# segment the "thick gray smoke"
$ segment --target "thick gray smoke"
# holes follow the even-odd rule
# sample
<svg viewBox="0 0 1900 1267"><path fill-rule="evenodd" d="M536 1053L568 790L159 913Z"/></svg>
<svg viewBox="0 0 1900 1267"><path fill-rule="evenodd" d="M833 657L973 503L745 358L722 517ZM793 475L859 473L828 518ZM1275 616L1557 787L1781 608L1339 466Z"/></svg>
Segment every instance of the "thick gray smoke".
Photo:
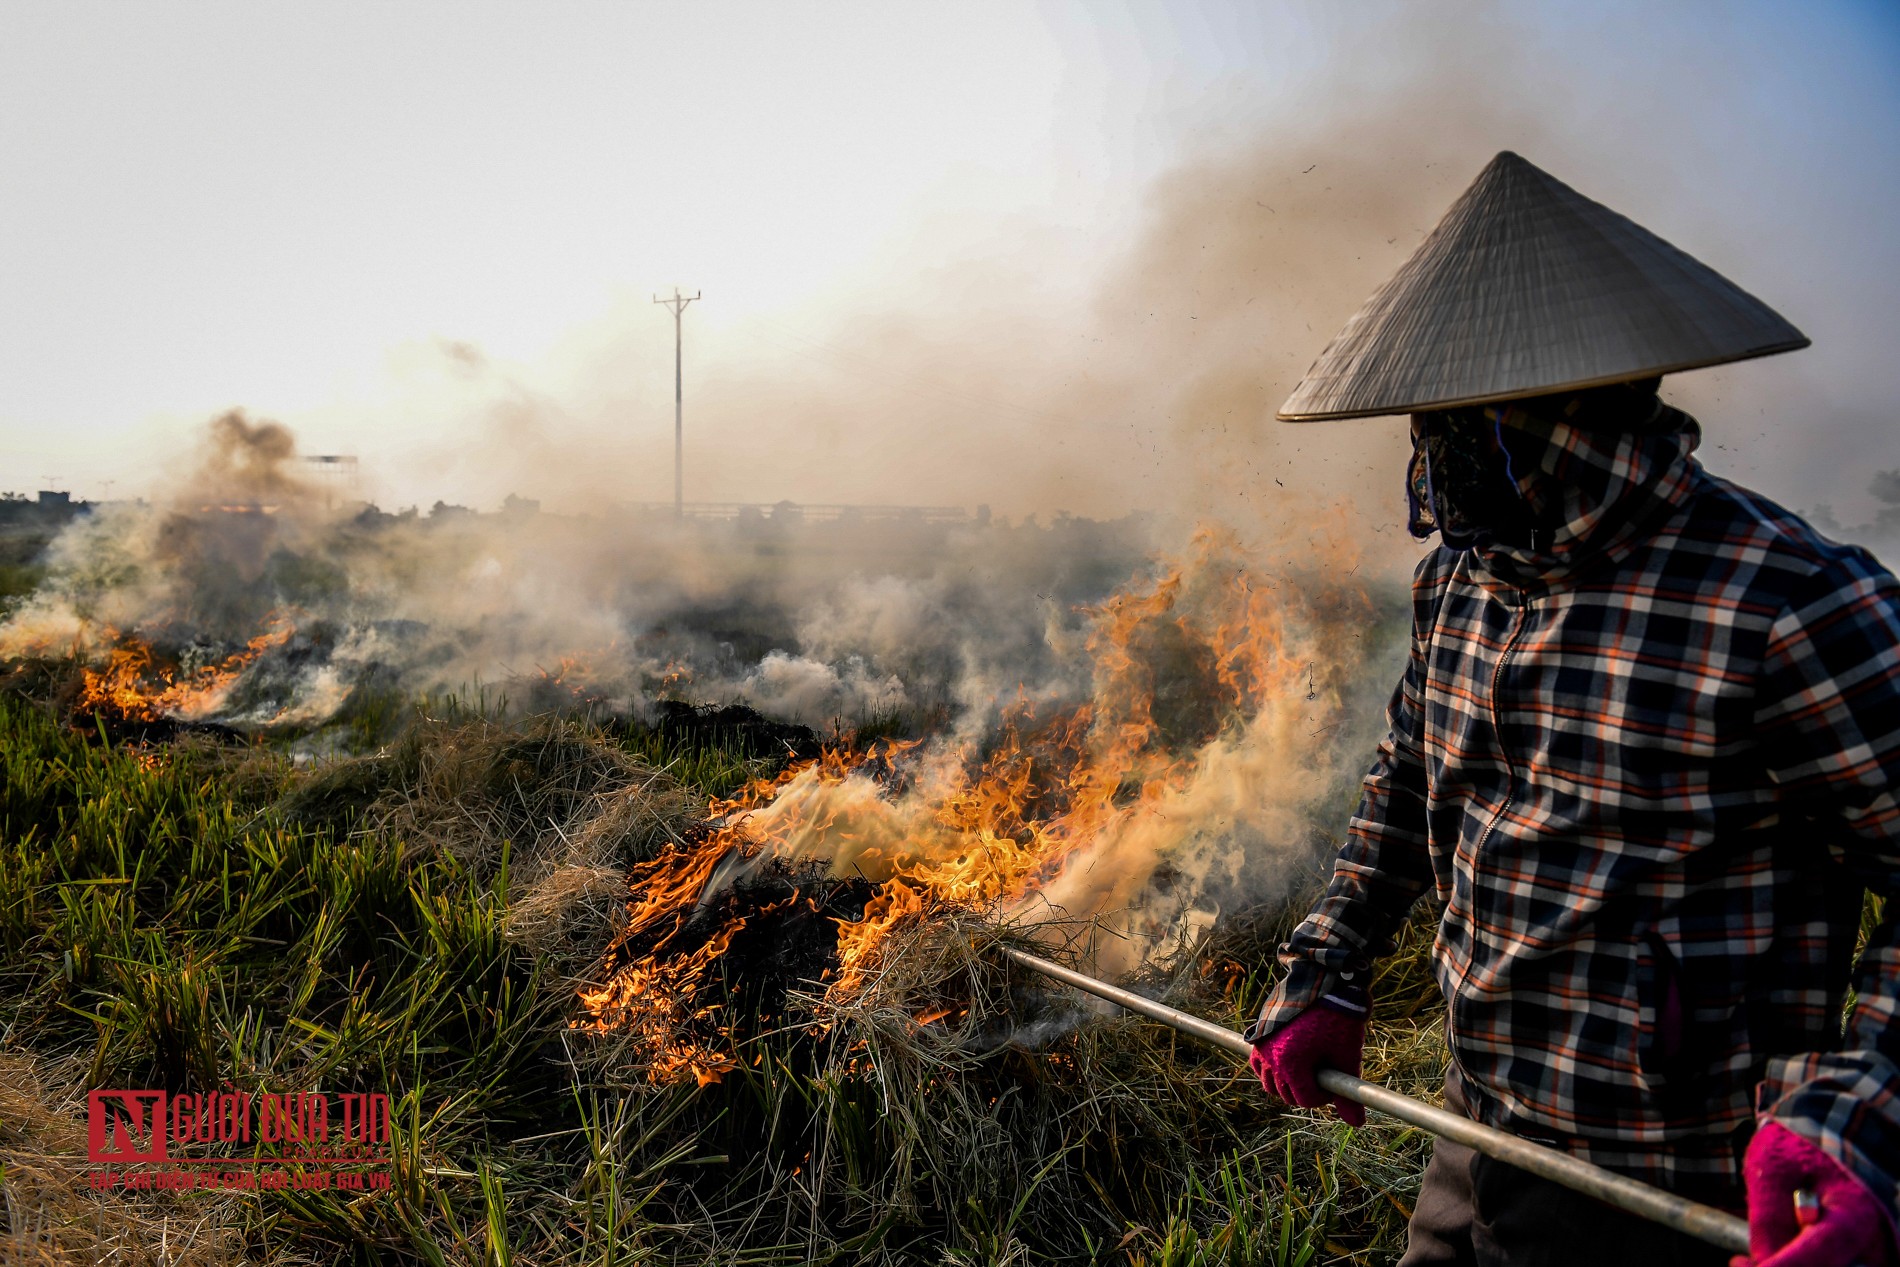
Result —
<svg viewBox="0 0 1900 1267"><path fill-rule="evenodd" d="M1087 666L1067 663L1058 650L1080 604L1097 601L1146 568L1153 543L1146 522L1025 524L935 523L904 515L808 522L789 513L684 523L639 513L545 514L526 504L485 516L455 506L393 516L365 506L329 511L293 473L294 443L287 429L231 413L205 428L200 462L168 503L114 506L76 522L49 549L47 582L0 629L0 652L102 651L129 634L169 648L240 646L276 620L296 626L297 638L255 666L253 689L232 694L233 722L310 724L341 707L351 690L506 698L514 712L581 707L639 717L660 697L749 705L771 716L836 733L895 716L941 715L979 725L1016 692L1072 698L1086 693Z"/></svg>

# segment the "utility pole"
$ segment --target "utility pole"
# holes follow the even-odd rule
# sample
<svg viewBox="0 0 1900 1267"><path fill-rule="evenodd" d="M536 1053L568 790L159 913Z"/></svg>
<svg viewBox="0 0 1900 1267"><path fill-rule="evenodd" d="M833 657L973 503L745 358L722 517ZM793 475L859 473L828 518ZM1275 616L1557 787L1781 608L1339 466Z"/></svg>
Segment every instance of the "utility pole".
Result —
<svg viewBox="0 0 1900 1267"><path fill-rule="evenodd" d="M676 337L676 415L675 438L675 520L683 520L683 393L681 367L681 316L685 307L702 296L698 291L692 297L683 297L676 286L670 299L655 296L652 302L669 307L675 317Z"/></svg>

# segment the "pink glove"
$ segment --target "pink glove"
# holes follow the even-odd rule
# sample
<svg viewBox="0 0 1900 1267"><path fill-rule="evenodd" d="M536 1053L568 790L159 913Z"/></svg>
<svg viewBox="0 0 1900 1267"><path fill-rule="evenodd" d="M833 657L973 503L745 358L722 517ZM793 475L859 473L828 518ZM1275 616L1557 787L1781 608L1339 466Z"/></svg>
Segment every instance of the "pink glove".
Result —
<svg viewBox="0 0 1900 1267"><path fill-rule="evenodd" d="M1849 1172L1807 1139L1772 1121L1762 1126L1751 1140L1744 1162L1750 1233L1750 1256L1731 1259L1731 1267L1893 1267L1893 1230L1877 1199ZM1802 1207L1797 1209L1797 1193L1801 1193Z"/></svg>
<svg viewBox="0 0 1900 1267"><path fill-rule="evenodd" d="M1354 1126L1364 1125L1364 1107L1350 1100L1328 1096L1317 1084L1313 1073L1320 1068L1332 1068L1359 1075L1365 1031L1365 1019L1320 1004L1308 1008L1288 1024L1254 1046L1248 1062L1266 1091L1283 1101L1308 1109L1331 1103L1344 1121Z"/></svg>

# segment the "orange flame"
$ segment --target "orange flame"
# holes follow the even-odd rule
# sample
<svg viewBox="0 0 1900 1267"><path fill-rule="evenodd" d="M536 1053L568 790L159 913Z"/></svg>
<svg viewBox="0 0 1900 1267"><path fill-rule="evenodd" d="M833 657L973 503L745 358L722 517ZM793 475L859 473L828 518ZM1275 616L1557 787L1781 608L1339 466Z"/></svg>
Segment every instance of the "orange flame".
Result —
<svg viewBox="0 0 1900 1267"><path fill-rule="evenodd" d="M108 640L116 644L102 669L83 669L79 709L108 713L131 722L153 722L166 718L200 719L214 714L246 667L265 652L288 641L296 631L288 618L273 612L265 631L252 638L243 649L179 679L175 669L158 664L151 644L137 636L108 631Z"/></svg>
<svg viewBox="0 0 1900 1267"><path fill-rule="evenodd" d="M1362 590L1320 582L1315 593L1289 591L1224 563L1238 552L1230 538L1205 530L1196 537L1197 557L1140 590L1127 591L1088 611L1094 682L1090 703L1048 714L1020 695L985 746L881 742L863 750L829 750L708 809L717 826L703 844L634 869L629 928L656 928L702 904L720 861L734 854L826 862L838 876L859 875L878 886L858 919L838 920L837 967L826 990L832 1002L850 1001L871 986L893 934L944 907L1019 909L1087 850L1123 837L1164 837L1169 811L1183 803L1212 749L1263 721L1288 734L1336 712L1342 679L1353 659L1336 645L1373 614ZM651 1074L657 1081L689 1072L704 1081L736 1066L723 1023L680 1037L687 1022L708 1019L703 997L710 972L745 917L689 954L668 958L664 937L581 998L589 1028L633 1028L652 1046ZM1124 889L1147 881L1145 873L1119 879Z"/></svg>

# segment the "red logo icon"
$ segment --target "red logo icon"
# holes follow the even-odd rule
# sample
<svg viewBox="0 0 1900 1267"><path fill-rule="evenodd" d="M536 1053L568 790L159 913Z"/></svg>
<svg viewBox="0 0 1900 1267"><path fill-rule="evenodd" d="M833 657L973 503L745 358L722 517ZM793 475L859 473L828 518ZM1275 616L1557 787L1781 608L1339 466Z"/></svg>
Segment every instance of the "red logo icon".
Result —
<svg viewBox="0 0 1900 1267"><path fill-rule="evenodd" d="M167 1158L166 1092L160 1091L134 1091L94 1090L88 1096L89 1161L124 1164L162 1162Z"/></svg>

